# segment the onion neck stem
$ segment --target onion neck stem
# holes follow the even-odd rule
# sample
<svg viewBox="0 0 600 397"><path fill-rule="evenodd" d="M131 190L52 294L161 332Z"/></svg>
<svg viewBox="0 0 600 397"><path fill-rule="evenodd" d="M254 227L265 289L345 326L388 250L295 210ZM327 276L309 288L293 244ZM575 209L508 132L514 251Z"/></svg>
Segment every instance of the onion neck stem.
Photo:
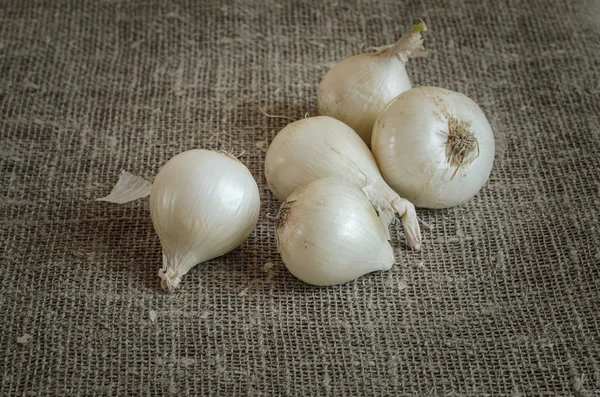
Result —
<svg viewBox="0 0 600 397"><path fill-rule="evenodd" d="M158 274L161 279L161 285L164 291L169 293L173 293L178 287L181 281L181 278L178 272L169 267L165 269L160 269Z"/></svg>
<svg viewBox="0 0 600 397"><path fill-rule="evenodd" d="M424 50L422 32L428 31L425 23L421 21L420 23L413 25L411 29L404 33L400 39L385 53L391 56L396 56L401 62L406 63L409 57L426 57L428 53Z"/></svg>
<svg viewBox="0 0 600 397"><path fill-rule="evenodd" d="M385 215L384 213L396 213L400 216L404 231L406 240L409 247L419 251L421 247L421 235L420 228L414 205L409 201L400 197L382 178L379 178L363 189L368 197L380 213L380 217Z"/></svg>

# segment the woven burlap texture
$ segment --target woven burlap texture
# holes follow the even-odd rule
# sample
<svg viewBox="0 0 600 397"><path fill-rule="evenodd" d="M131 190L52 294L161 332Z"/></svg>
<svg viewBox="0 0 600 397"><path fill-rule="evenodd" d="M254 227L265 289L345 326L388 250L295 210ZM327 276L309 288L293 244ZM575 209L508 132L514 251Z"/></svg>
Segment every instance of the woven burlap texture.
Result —
<svg viewBox="0 0 600 397"><path fill-rule="evenodd" d="M413 395L592 395L600 393L600 94L600 9L594 1L402 1L276 2L96 0L54 1L9 0L0 5L0 396L252 395L322 396ZM487 186L466 205L446 210L417 212L431 228L423 228L423 251L410 253L397 226L392 234L397 262L391 271L372 274L341 286L318 288L301 283L287 271L276 251L273 217L280 205L266 186L263 165L267 144L289 120L267 117L259 110L296 119L317 114L316 92L320 79L333 64L370 46L391 44L418 18L426 20L428 58L411 60L408 71L414 85L435 85L464 93L482 106L494 129L497 145L495 165ZM175 154L192 148L223 149L239 153L257 180L263 203L257 228L241 248L193 269L184 279L179 294L167 295L159 288L160 246L149 217L148 198L119 206L93 200L109 193L122 169L152 179L162 165Z"/></svg>

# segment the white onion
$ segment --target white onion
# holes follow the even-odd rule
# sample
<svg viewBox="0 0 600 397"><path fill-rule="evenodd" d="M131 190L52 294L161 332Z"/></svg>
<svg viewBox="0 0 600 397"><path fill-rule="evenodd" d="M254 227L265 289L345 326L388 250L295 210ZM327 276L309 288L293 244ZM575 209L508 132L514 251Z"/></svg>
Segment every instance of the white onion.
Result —
<svg viewBox="0 0 600 397"><path fill-rule="evenodd" d="M179 285L182 276L197 264L225 254L240 245L254 229L259 216L260 202L258 187L249 170L240 162L229 154L205 150L190 150L177 155L167 162L158 173L153 184L150 199L150 207L153 224L162 244L164 259L163 267L159 272L164 290L171 292Z"/></svg>
<svg viewBox="0 0 600 397"><path fill-rule="evenodd" d="M401 93L412 88L405 66L409 57L425 56L421 34L427 28L423 22L414 26L400 38L397 43L391 46L382 47L378 52L358 55L346 59L334 66L324 77L319 87L318 94L319 114L331 116L346 123L357 132L366 143L370 145L372 128L377 117L387 103Z"/></svg>
<svg viewBox="0 0 600 397"><path fill-rule="evenodd" d="M420 229L413 204L401 198L385 183L380 174L374 157L360 137L349 127L336 119L325 116L307 118L291 123L279 132L271 144L267 153L265 163L265 171L268 184L273 193L281 200L285 200L297 187L318 179L331 177L348 181L363 191L379 212L384 230L389 239L388 225L394 218L396 211L401 217L408 245L419 250L421 240Z"/></svg>
<svg viewBox="0 0 600 397"><path fill-rule="evenodd" d="M418 207L435 208L446 208L464 203L476 194L488 180L494 160L494 136L488 121L479 106L463 94L436 87L419 87L403 93L388 105L378 119L373 129L372 148L381 172L386 182L400 195L407 198Z"/></svg>
<svg viewBox="0 0 600 397"><path fill-rule="evenodd" d="M394 262L393 250L387 239L373 206L358 188L351 183L337 179L326 178L317 180L298 188L287 199L280 209L277 220L277 239L278 249L288 270L298 278L306 283L323 286L348 282L373 271L390 269Z"/></svg>

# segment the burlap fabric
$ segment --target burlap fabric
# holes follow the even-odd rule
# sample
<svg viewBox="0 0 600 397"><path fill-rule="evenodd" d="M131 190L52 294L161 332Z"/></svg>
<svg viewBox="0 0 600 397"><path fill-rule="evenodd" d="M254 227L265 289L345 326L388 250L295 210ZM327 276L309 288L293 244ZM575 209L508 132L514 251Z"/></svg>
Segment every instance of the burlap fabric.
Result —
<svg viewBox="0 0 600 397"><path fill-rule="evenodd" d="M293 2L109 1L14 1L0 3L0 198L0 396L131 395L356 395L600 395L600 163L599 159L600 89L600 8L596 2L560 1ZM272 215L280 205L266 186L263 167L266 146L288 120L266 117L259 111L296 118L316 114L316 90L321 77L336 62L367 47L392 43L416 18L424 18L430 29L425 38L430 57L411 61L409 72L415 85L436 85L465 93L481 105L491 121L497 140L496 162L488 185L467 205L443 211L418 211L430 229L423 228L423 251L408 252L399 229L393 232L397 263L391 271L370 275L342 286L321 289L303 284L288 273L276 252ZM160 246L150 221L147 199L119 206L93 200L108 193L123 169L151 178L177 152L197 148L234 150L254 174L262 195L262 213L256 230L240 249L194 269L185 277L178 295L166 295L159 288Z"/></svg>

